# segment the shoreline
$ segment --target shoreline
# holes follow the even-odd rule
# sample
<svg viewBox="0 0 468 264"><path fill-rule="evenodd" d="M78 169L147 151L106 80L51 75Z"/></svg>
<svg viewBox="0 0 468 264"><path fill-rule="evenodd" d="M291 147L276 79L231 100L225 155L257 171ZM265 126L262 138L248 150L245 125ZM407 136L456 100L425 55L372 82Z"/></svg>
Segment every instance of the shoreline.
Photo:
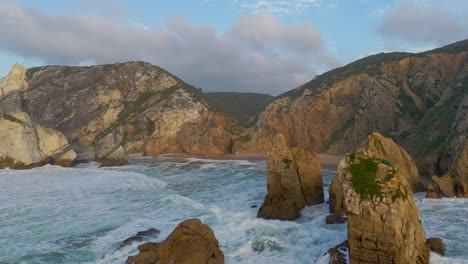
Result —
<svg viewBox="0 0 468 264"><path fill-rule="evenodd" d="M156 158L195 158L200 159L223 160L240 160L261 161L267 159L266 154L262 153L246 153L235 155L220 155L194 156L182 153L167 153L156 157L148 156L143 156L143 153L137 153L133 154L127 154L129 160L147 159ZM340 161L344 158L344 155L315 154L319 157L322 169L337 171L338 165Z"/></svg>

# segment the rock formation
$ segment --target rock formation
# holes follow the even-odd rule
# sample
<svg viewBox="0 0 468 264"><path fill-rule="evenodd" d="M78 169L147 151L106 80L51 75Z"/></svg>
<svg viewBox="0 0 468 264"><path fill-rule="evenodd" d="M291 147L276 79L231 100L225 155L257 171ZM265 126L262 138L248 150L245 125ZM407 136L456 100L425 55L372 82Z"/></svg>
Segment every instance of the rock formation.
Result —
<svg viewBox="0 0 468 264"><path fill-rule="evenodd" d="M431 251L436 253L440 255L444 255L445 253L445 246L442 239L436 237L432 237L428 239L427 240L427 245L430 250Z"/></svg>
<svg viewBox="0 0 468 264"><path fill-rule="evenodd" d="M260 115L256 126L244 132L234 143L233 150L237 153L266 152L270 148L273 137L278 133L282 133L291 146L303 148L314 153L342 154L354 152L372 131L381 131L384 135L389 135L416 160L421 175L429 177L435 174L444 175L451 166L450 162L440 162L447 152L447 148L460 132L454 128L468 127L468 121L458 118L457 111L468 92L468 39L442 48L418 54L404 53L383 53L367 57L318 76L309 82L295 89L278 96Z"/></svg>
<svg viewBox="0 0 468 264"><path fill-rule="evenodd" d="M200 90L189 85L161 68L142 62L130 62L117 64L82 67L48 66L29 69L25 74L29 92L23 94L23 104L33 121L43 126L52 128L61 132L65 135L78 155L78 160L94 160L106 162L108 156L117 151L111 158L115 160L115 155L119 155L117 164L125 164L120 148L122 146L124 154L143 152L147 155L157 156L166 153L184 153L190 155L223 155L231 152L232 138L241 131L236 121L220 112L208 101Z"/></svg>
<svg viewBox="0 0 468 264"><path fill-rule="evenodd" d="M385 137L378 133L375 132L369 135L362 145L365 150L365 154L370 157L373 157L381 159L388 160L393 166L397 168L400 173L405 177L407 181L410 185L413 192L418 192L423 190L423 186L420 178L418 170L413 160L409 154L401 147L395 143L392 139Z"/></svg>
<svg viewBox="0 0 468 264"><path fill-rule="evenodd" d="M159 264L172 263L177 264L181 263L188 264L220 264L224 263L224 256L222 252L219 248L219 244L212 231L207 225L203 224L197 219L189 219L179 224L173 232L161 243L154 243L150 242L139 246L140 253L135 256L130 256L127 260L126 264Z"/></svg>
<svg viewBox="0 0 468 264"><path fill-rule="evenodd" d="M323 191L323 183L319 159L314 155L302 149L294 148L290 149L287 144L285 138L282 134L277 134L274 139L271 150L268 153L268 173L267 194L263 204L259 210L258 217L273 219L291 220L300 216L300 210L306 205L312 205L324 202Z"/></svg>
<svg viewBox="0 0 468 264"><path fill-rule="evenodd" d="M388 161L367 156L362 151L348 156L339 164L338 173L344 195L344 205L348 218L348 239L350 255L350 263L429 263L429 252L426 242L425 233L420 221L419 212L413 199L413 195L409 184L403 174L399 172L397 168L391 165Z"/></svg>
<svg viewBox="0 0 468 264"><path fill-rule="evenodd" d="M443 176L439 177L435 175L432 177L430 182L427 187L427 198L455 197L468 198L468 141L463 135L459 141L459 145L458 150L455 156L455 160L452 165L448 172Z"/></svg>
<svg viewBox="0 0 468 264"><path fill-rule="evenodd" d="M55 130L41 126L32 121L29 115L24 111L22 103L22 92L25 92L28 88L25 78L26 69L23 66L16 64L13 68L9 75L0 81L1 94L0 97L0 168L5 168L7 167L17 169L28 168L41 165L48 163L64 166L73 166L76 157L76 153L71 148L65 136L61 133Z"/></svg>

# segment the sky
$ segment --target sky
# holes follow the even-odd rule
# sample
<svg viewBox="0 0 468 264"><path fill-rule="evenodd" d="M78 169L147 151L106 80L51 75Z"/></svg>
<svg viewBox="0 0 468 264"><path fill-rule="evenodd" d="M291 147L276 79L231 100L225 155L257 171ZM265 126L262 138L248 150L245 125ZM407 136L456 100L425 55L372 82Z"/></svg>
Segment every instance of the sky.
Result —
<svg viewBox="0 0 468 264"><path fill-rule="evenodd" d="M164 68L189 83L206 91L230 91L267 93L276 95L296 87L310 80L316 75L372 54L395 51L418 52L442 46L468 37L468 0L279 0L275 1L255 0L29 0L6 1L0 0L0 76L6 76L14 63L20 63L28 67L47 65L92 65L141 60Z"/></svg>

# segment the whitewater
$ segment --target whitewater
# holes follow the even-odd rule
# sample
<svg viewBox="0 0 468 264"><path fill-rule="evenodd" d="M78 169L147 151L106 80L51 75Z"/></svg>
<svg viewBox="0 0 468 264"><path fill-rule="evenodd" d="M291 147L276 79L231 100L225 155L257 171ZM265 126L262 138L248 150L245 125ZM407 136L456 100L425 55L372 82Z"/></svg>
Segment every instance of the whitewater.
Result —
<svg viewBox="0 0 468 264"><path fill-rule="evenodd" d="M157 228L162 232L155 242L163 240L180 222L188 218L199 218L213 229L228 263L313 263L329 249L346 239L346 224L326 225L325 218L328 212L328 204L306 207L297 221L257 220L256 215L266 193L266 162L262 161L165 158L151 159L136 159L127 166L100 169L96 163L82 164L74 168L64 168L56 166L46 166L29 170L0 170L0 263L124 263L127 256L137 253L137 244L121 247L122 241L142 230ZM431 263L468 263L468 199L423 199L424 193L419 193L414 196L420 210L427 237L435 236L443 239L446 245L446 257L431 253ZM328 186L335 172L323 169L326 200L328 197Z"/></svg>

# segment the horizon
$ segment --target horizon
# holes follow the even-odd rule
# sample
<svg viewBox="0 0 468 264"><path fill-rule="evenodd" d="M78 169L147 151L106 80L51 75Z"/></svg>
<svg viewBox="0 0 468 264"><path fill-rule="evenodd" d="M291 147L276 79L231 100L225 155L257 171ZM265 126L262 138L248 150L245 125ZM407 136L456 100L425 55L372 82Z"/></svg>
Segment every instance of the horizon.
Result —
<svg viewBox="0 0 468 264"><path fill-rule="evenodd" d="M345 3L337 0L257 1L234 1L210 0L185 2L179 1L133 2L122 0L82 1L78 2L50 0L44 1L19 0L15 1L0 1L0 35L3 40L0 45L0 76L6 76L15 62L29 68L48 65L83 66L141 61L163 68L187 82L208 92L250 92L277 95L298 87L318 75L365 57L381 53L398 52L418 53L447 45L465 39L468 34L468 2L456 0L450 2L409 0L392 0L375 2L360 0Z"/></svg>

